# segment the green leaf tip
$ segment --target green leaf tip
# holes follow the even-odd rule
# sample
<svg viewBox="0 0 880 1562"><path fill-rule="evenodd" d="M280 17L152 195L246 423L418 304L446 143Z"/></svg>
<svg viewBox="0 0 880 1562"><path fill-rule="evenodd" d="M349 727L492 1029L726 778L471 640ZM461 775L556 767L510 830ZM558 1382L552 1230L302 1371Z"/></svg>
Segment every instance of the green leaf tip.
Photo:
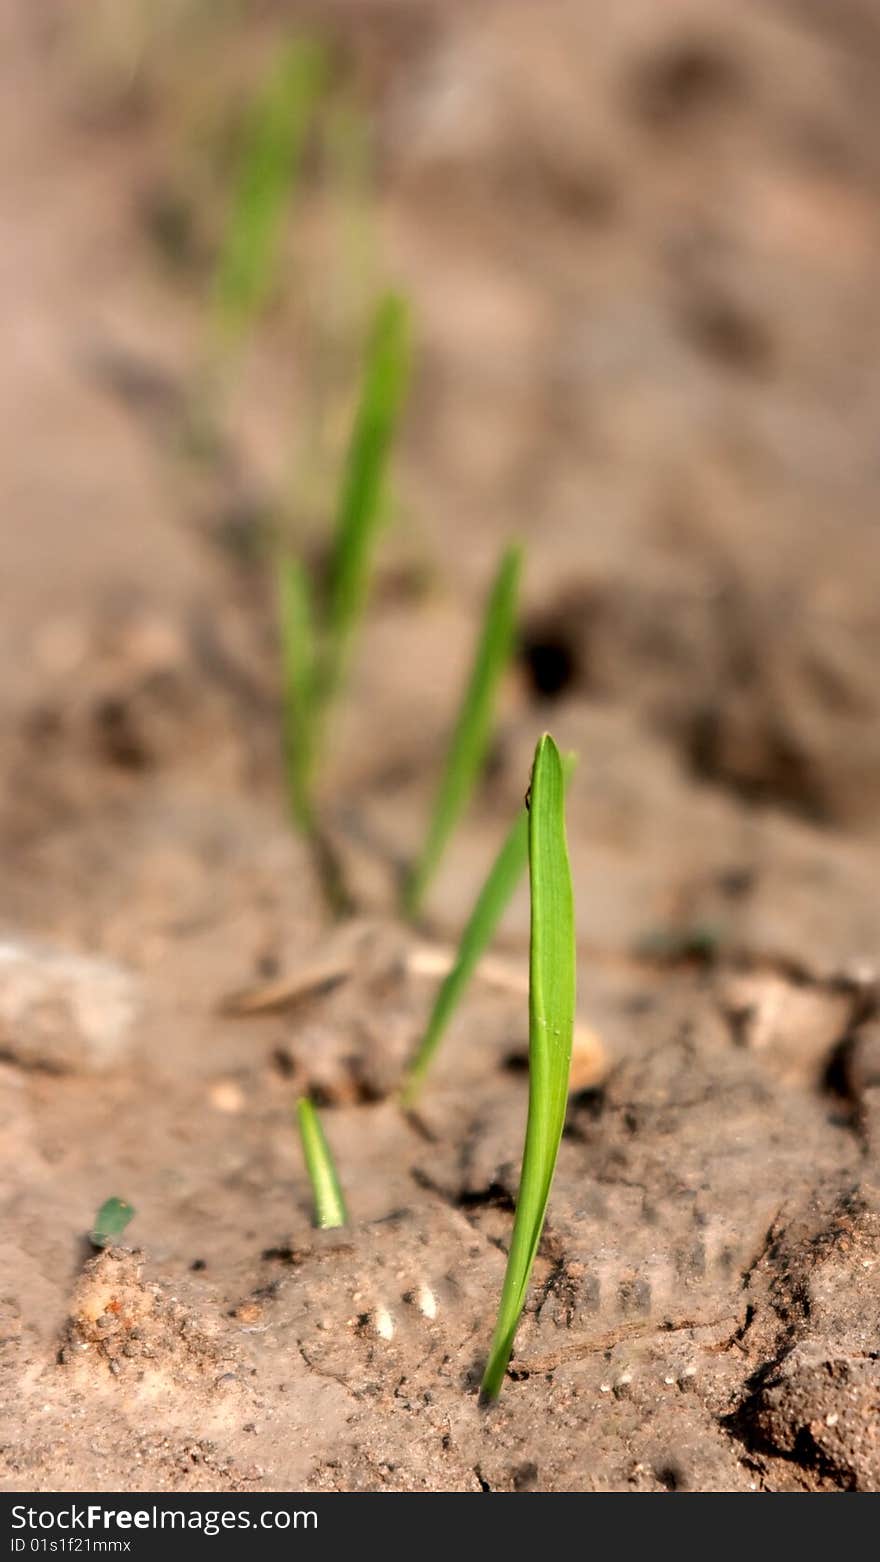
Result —
<svg viewBox="0 0 880 1562"><path fill-rule="evenodd" d="M115 1196L107 1199L100 1207L96 1215L94 1226L89 1235L89 1240L95 1248L102 1249L109 1245L122 1234L136 1213L134 1207L126 1201Z"/></svg>
<svg viewBox="0 0 880 1562"><path fill-rule="evenodd" d="M333 1229L347 1225L348 1215L335 1164L316 1109L309 1098L303 1097L297 1103L297 1117L304 1158L313 1191L315 1224L322 1229Z"/></svg>
<svg viewBox="0 0 880 1562"><path fill-rule="evenodd" d="M565 832L565 775L558 749L549 734L543 734L537 744L531 779L529 818L529 861L531 908L529 1011L529 1104L522 1169L511 1243L499 1310L481 1390L485 1400L496 1399L504 1379L544 1222L566 1112L575 1009L575 942L573 895Z"/></svg>
<svg viewBox="0 0 880 1562"><path fill-rule="evenodd" d="M500 682L509 660L515 636L518 592L523 553L518 544L511 544L502 555L486 605L482 628L450 743L444 770L438 787L424 848L409 876L404 893L404 908L410 919L418 916L428 887L454 829L469 800L479 778L491 740L496 699Z"/></svg>
<svg viewBox="0 0 880 1562"><path fill-rule="evenodd" d="M415 1104L426 1074L444 1034L480 960L490 943L528 862L528 809L522 806L498 852L461 936L455 959L449 971L439 987L427 1025L406 1073L401 1093L401 1105L408 1110ZM570 753L563 756L562 763L566 788L575 768L576 756Z"/></svg>
<svg viewBox="0 0 880 1562"><path fill-rule="evenodd" d="M348 664L352 640L365 607L374 563L376 541L385 517L384 484L396 427L405 396L409 364L409 312L405 299L394 293L386 293L377 306L365 359L360 398L340 489L328 576L326 602L298 558L280 553L277 576L283 684L283 742L289 804L294 823L307 834L315 835L313 789L323 746L329 704L338 691Z"/></svg>
<svg viewBox="0 0 880 1562"><path fill-rule="evenodd" d="M361 390L338 499L332 555L330 560L327 613L328 649L322 691L324 699L334 695L346 669L352 637L362 615L368 593L376 542L388 509L384 502L386 477L396 430L404 405L409 382L411 351L410 311L405 297L390 291L381 298L375 311L366 351Z"/></svg>

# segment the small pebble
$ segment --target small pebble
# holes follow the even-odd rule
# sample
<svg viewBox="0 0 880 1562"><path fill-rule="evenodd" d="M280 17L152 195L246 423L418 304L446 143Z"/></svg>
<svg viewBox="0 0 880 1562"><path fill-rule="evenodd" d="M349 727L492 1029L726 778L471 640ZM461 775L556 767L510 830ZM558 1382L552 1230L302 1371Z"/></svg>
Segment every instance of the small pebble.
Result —
<svg viewBox="0 0 880 1562"><path fill-rule="evenodd" d="M210 1104L218 1111L231 1115L241 1112L244 1105L244 1096L240 1087L232 1081L219 1081L210 1088L209 1095Z"/></svg>
<svg viewBox="0 0 880 1562"><path fill-rule="evenodd" d="M394 1336L394 1326L393 1321L387 1309L383 1308L378 1308L374 1315L374 1323L377 1335L389 1342Z"/></svg>
<svg viewBox="0 0 880 1562"><path fill-rule="evenodd" d="M425 1317L431 1320L435 1319L437 1315L437 1302L434 1294L430 1288L426 1285L422 1285L419 1289L418 1296L418 1306Z"/></svg>
<svg viewBox="0 0 880 1562"><path fill-rule="evenodd" d="M96 1073L127 1062L133 1049L135 1025L141 1005L140 990L132 974L112 962L15 939L0 942L0 1049L20 1066L48 1068L63 1072Z"/></svg>

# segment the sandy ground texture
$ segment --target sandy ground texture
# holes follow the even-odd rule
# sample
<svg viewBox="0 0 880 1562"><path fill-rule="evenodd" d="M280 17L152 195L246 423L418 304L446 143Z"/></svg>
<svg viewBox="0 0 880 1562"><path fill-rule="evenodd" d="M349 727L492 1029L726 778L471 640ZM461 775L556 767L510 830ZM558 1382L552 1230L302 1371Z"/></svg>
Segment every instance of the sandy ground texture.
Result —
<svg viewBox="0 0 880 1562"><path fill-rule="evenodd" d="M871 0L475 3L259 5L242 40L232 19L137 53L70 3L0 6L2 597L0 967L0 1478L7 1489L621 1491L871 1491L880 1488L880 1023L877 1019L880 729L877 486L880 24ZM374 112L378 193L368 244L415 302L420 357L381 572L325 776L323 815L356 904L347 922L329 921L314 858L284 823L271 591L252 541L309 403L304 327L329 240L320 169L308 175L291 241L296 284L241 372L224 449L198 467L182 454L178 423L200 346L210 239L180 201L182 170L198 165L191 124L248 81L284 18L317 14L336 40L340 70ZM525 1111L527 897L513 903L488 971L461 1008L416 1115L403 1116L393 1095L448 952L524 788L536 734L546 727L581 756L569 802L578 919L580 1020L605 1049L602 1075L581 1057L543 1241L507 1384L490 1412L476 1398L510 1236ZM393 915L401 863L419 842L493 560L511 532L528 550L520 646L486 780L443 866L417 931ZM316 1233L291 1113L303 1089L321 1101L353 1217L345 1232ZM136 1206L125 1244L96 1256L84 1236L110 1193ZM274 1001L237 1013L230 994L274 987Z"/></svg>

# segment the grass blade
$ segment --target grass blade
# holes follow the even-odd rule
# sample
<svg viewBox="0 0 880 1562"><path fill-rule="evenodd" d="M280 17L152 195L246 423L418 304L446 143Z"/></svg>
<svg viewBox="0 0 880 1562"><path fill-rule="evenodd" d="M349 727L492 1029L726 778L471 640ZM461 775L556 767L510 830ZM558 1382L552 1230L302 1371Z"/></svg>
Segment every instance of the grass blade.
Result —
<svg viewBox="0 0 880 1562"><path fill-rule="evenodd" d="M404 300L396 294L387 294L380 302L374 319L367 351L362 388L339 499L329 580L328 607L328 645L322 692L327 696L334 694L345 671L350 645L367 597L376 539L384 517L383 488L395 431L402 411L409 377L410 351L409 311Z"/></svg>
<svg viewBox="0 0 880 1562"><path fill-rule="evenodd" d="M309 579L299 559L290 555L280 557L278 567L278 605L282 663L282 736L289 805L294 822L308 834L313 825L311 790L314 761L315 723L315 654Z"/></svg>
<svg viewBox="0 0 880 1562"><path fill-rule="evenodd" d="M297 1115L304 1157L313 1192L315 1204L315 1224L322 1229L338 1228L347 1224L348 1216L334 1162L315 1107L308 1098L301 1098L297 1104Z"/></svg>
<svg viewBox="0 0 880 1562"><path fill-rule="evenodd" d="M565 783L560 756L552 739L546 733L538 742L532 774L529 837L531 908L529 1025L529 1107L522 1168L513 1232L497 1321L481 1388L485 1399L497 1398L505 1375L545 1217L566 1111L575 1007L575 947L573 897L565 834Z"/></svg>
<svg viewBox="0 0 880 1562"><path fill-rule="evenodd" d="M504 553L488 600L481 637L463 698L437 795L423 853L410 875L404 898L406 914L416 916L445 847L478 779L490 741L495 700L502 674L509 659L514 637L518 584L521 565L521 550L515 544Z"/></svg>
<svg viewBox="0 0 880 1562"><path fill-rule="evenodd" d="M440 1041L468 985L476 967L489 945L528 861L528 812L523 807L518 814L494 861L461 937L455 961L440 987L424 1034L408 1070L402 1096L404 1108L413 1105ZM575 756L567 753L562 762L566 787L574 768Z"/></svg>
<svg viewBox="0 0 880 1562"><path fill-rule="evenodd" d="M110 1197L100 1207L95 1218L95 1224L89 1235L89 1240L95 1248L103 1249L120 1237L136 1213L135 1209L126 1201L116 1197Z"/></svg>
<svg viewBox="0 0 880 1562"><path fill-rule="evenodd" d="M251 113L225 237L214 282L214 319L217 336L226 348L235 346L260 314L274 283L284 210L299 168L311 115L324 80L325 65L322 48L310 39L295 39L287 45L275 63L269 79Z"/></svg>

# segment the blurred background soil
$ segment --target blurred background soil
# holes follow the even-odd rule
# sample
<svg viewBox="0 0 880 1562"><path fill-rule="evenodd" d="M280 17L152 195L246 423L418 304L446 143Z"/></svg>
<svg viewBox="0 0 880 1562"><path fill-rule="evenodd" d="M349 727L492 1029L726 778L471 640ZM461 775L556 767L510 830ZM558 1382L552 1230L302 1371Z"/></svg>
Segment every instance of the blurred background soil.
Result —
<svg viewBox="0 0 880 1562"><path fill-rule="evenodd" d="M880 1485L880 1031L876 1022L880 848L880 540L876 512L880 394L880 15L870 0L483 0L325 0L324 4L5 0L0 7L0 558L0 907L1 1475L7 1489L877 1490ZM503 1273L525 1112L527 894L517 896L497 942L507 984L476 983L458 1014L417 1118L403 1117L392 1096L450 946L525 789L535 736L546 728L580 755L568 815L578 917L580 1014L607 1051L607 1073L574 1091L544 1240L508 1383L495 1410L480 1411L475 1392ZM390 279L413 300L417 365L377 583L329 756L321 806L357 915L330 925L310 853L285 823L273 593L260 536L281 494L317 568L371 300ZM332 63L330 151L311 150L286 237L284 283L232 386L222 439L206 453L187 448L186 409L204 349L206 303L242 108L292 25L320 33ZM446 858L417 933L393 916L401 865L418 847L497 552L513 534L527 549L519 643L486 779ZM354 1221L344 1234L315 1233L291 1113L304 1088L322 1103ZM123 1248L92 1259L85 1237L98 1204L115 1192L138 1209ZM279 977L296 989L287 1006L246 1019L223 1011L228 993Z"/></svg>

